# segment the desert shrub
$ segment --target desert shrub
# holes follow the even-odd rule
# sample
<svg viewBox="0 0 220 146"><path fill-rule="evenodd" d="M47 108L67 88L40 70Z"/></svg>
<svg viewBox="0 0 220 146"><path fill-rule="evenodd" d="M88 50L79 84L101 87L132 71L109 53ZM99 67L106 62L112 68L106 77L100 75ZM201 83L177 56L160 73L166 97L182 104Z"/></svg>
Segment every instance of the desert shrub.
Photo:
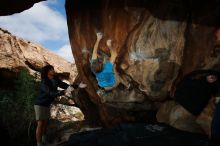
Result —
<svg viewBox="0 0 220 146"><path fill-rule="evenodd" d="M38 93L39 87L39 82L25 70L24 70L19 73L18 78L11 83L12 85L10 89L4 90L0 90L0 112L1 116L0 121L8 131L10 138L13 139L13 143L16 143L17 146L21 145L24 146L27 144L27 140L29 139L30 135L28 132L30 128L30 124L33 123L34 119L34 111L33 104L34 106L34 101Z"/></svg>

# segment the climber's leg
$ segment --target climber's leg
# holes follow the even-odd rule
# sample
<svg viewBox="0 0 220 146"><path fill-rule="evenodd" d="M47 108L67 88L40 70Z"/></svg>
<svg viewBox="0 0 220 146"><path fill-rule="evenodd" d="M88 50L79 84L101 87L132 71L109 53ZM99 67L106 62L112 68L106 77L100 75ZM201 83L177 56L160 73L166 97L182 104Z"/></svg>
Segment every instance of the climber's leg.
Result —
<svg viewBox="0 0 220 146"><path fill-rule="evenodd" d="M110 51L111 55L110 61L113 63L114 67L115 68L113 68L116 80L116 84L111 88L116 88L120 83L124 85L127 89L130 87L130 84L126 81L121 78L118 73L115 66L116 66L115 63L115 61L117 57L117 51L116 53L117 48L113 48L112 43L112 41L111 40L107 40L107 41L106 43ZM108 90L110 90L109 88Z"/></svg>

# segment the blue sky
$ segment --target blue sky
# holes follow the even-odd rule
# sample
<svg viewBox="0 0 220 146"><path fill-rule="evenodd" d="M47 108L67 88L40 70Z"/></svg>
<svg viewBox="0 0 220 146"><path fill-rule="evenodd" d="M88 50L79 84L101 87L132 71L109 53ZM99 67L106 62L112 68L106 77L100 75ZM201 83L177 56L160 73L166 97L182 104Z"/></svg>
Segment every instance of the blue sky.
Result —
<svg viewBox="0 0 220 146"><path fill-rule="evenodd" d="M7 30L13 34L17 36L39 44L43 47L46 48L55 53L58 54L66 59L71 62L74 62L69 41L68 31L67 26L65 8L65 0L50 0L42 2L36 4L31 8L20 13L15 14L8 16L0 16L0 27Z"/></svg>

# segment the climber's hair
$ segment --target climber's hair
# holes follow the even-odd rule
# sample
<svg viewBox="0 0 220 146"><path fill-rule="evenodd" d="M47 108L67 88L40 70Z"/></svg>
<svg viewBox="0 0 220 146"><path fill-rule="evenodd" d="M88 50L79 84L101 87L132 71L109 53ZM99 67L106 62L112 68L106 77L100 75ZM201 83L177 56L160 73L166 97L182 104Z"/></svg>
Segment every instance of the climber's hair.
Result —
<svg viewBox="0 0 220 146"><path fill-rule="evenodd" d="M48 72L52 69L53 69L55 68L51 65L47 65L43 67L41 71L41 78L42 80L46 78L48 74Z"/></svg>
<svg viewBox="0 0 220 146"><path fill-rule="evenodd" d="M94 60L91 64L91 68L94 73L98 73L102 71L103 69L103 62L98 59Z"/></svg>

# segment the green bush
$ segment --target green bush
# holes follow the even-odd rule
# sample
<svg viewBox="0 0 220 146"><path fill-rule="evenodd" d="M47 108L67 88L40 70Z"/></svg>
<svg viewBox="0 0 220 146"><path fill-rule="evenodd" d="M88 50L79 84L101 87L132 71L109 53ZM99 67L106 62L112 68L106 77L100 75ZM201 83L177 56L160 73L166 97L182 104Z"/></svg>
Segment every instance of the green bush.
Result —
<svg viewBox="0 0 220 146"><path fill-rule="evenodd" d="M34 106L34 101L38 93L39 87L39 82L25 70L24 70L19 73L18 79L13 82L12 84L12 88L10 89L4 90L0 90L0 111L1 117L0 119L2 124L7 128L10 138L14 140L12 141L18 144L15 145L19 146L20 145L24 146L26 141L28 138L28 129L30 124L34 119L34 111L33 104Z"/></svg>

